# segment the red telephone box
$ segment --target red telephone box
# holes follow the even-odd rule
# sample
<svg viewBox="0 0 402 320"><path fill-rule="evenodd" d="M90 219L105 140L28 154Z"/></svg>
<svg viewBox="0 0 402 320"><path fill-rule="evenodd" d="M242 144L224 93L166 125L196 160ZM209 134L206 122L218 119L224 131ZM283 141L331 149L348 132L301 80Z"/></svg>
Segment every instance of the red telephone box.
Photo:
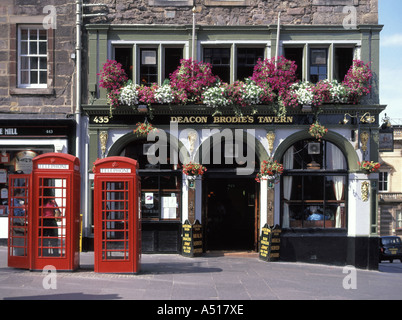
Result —
<svg viewBox="0 0 402 320"><path fill-rule="evenodd" d="M33 158L33 170L31 174L30 209L29 221L30 229L30 240L31 270L41 270L48 265L52 265L58 270L72 271L79 267L79 239L80 217L80 163L78 158L69 154L53 153L47 153Z"/></svg>
<svg viewBox="0 0 402 320"><path fill-rule="evenodd" d="M26 174L14 174L9 176L8 204L9 212L8 219L9 217L8 240L8 266L18 268L29 269L30 265L29 256L28 252L29 248L28 209L29 189L30 175Z"/></svg>
<svg viewBox="0 0 402 320"><path fill-rule="evenodd" d="M105 273L138 273L140 270L141 248L141 229L140 206L140 180L137 174L138 164L135 160L124 157L109 157L95 162L94 173L95 173L94 184L94 250L95 260L94 271Z"/></svg>

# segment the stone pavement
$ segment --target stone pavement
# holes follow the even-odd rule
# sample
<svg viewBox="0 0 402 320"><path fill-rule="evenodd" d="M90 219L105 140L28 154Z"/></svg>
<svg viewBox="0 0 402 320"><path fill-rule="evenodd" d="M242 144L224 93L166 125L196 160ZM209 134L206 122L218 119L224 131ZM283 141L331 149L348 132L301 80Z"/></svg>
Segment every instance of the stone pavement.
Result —
<svg viewBox="0 0 402 320"><path fill-rule="evenodd" d="M0 299L9 300L35 299L45 300L49 299L66 300L107 300L118 299L141 300L155 300L164 307L164 300L297 300L319 300L360 299L364 300L379 299L391 300L402 299L402 265L399 261L392 264L385 262L381 264L379 271L345 269L341 267L300 263L266 262L259 260L255 254L249 255L232 254L228 255L216 254L193 258L189 258L174 254L142 254L141 273L137 275L125 274L99 274L93 272L93 252L81 253L80 269L74 272L57 272L52 288L46 280L47 274L7 267L7 247L0 247Z"/></svg>

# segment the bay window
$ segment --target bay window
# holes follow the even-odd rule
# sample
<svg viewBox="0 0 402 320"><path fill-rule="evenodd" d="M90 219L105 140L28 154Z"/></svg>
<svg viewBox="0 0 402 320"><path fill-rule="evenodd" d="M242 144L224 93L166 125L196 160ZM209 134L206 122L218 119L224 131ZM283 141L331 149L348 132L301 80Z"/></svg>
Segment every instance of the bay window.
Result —
<svg viewBox="0 0 402 320"><path fill-rule="evenodd" d="M282 162L284 166L284 173L282 177L282 228L346 228L346 197L345 187L347 184L347 167L345 157L339 148L333 144L327 141L318 142L310 140L302 140L297 142L287 150L283 157Z"/></svg>

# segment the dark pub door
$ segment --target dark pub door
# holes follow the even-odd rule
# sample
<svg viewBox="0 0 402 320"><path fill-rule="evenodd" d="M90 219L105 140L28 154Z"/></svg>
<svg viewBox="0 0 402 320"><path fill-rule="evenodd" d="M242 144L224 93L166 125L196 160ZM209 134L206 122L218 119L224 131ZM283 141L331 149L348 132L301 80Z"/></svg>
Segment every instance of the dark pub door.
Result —
<svg viewBox="0 0 402 320"><path fill-rule="evenodd" d="M206 204L204 220L206 250L245 251L257 251L258 219L258 203L255 179L249 177L245 178L233 177L208 177L206 182Z"/></svg>

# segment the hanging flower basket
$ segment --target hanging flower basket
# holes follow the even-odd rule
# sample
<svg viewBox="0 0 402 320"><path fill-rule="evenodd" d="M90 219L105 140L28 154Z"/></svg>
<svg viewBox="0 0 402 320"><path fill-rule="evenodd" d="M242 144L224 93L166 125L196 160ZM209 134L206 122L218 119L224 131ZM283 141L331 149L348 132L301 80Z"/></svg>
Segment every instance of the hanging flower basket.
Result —
<svg viewBox="0 0 402 320"><path fill-rule="evenodd" d="M283 172L283 165L279 163L271 158L268 160L262 161L260 166L260 170L255 179L257 182L261 182L263 180L268 180L268 188L273 188L275 182L280 176Z"/></svg>
<svg viewBox="0 0 402 320"><path fill-rule="evenodd" d="M309 130L309 134L313 137L319 141L321 141L321 140L323 137L328 131L328 129L321 125L320 125L318 121L317 121L310 126Z"/></svg>
<svg viewBox="0 0 402 320"><path fill-rule="evenodd" d="M207 170L208 169L200 164L190 162L190 163L183 165L183 173L188 176L187 177L189 182L189 188L194 189L195 189L195 180L198 176L202 176Z"/></svg>
<svg viewBox="0 0 402 320"><path fill-rule="evenodd" d="M364 161L362 162L358 162L361 171L362 171L366 174L368 174L376 172L380 167L381 166L380 163L371 161Z"/></svg>
<svg viewBox="0 0 402 320"><path fill-rule="evenodd" d="M141 135L148 135L151 131L156 130L151 124L146 121L142 123L140 122L135 125L137 126L133 131L133 133Z"/></svg>

